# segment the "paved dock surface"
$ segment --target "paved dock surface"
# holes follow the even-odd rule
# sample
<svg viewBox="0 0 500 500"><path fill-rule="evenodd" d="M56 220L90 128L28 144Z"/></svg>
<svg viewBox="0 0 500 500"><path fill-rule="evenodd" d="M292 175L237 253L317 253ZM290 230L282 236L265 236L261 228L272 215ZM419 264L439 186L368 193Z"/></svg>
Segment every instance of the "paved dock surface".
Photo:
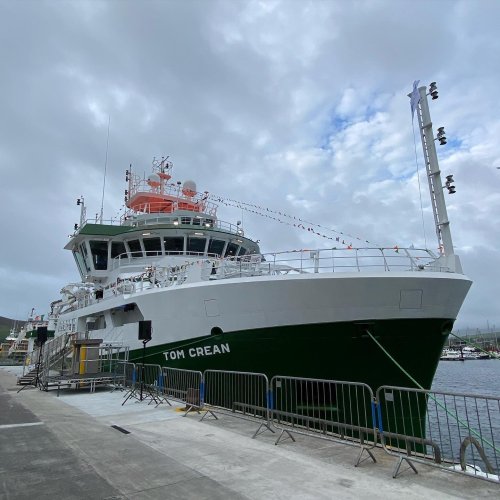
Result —
<svg viewBox="0 0 500 500"><path fill-rule="evenodd" d="M130 499L316 499L405 499L500 498L500 485L445 472L417 464L418 476L409 470L393 480L391 475L396 460L380 449L373 450L378 462L365 461L358 467L353 467L359 449L304 436L296 436L297 442L286 441L275 447L275 435L267 432L254 439L250 438L258 426L250 422L226 416L201 422L198 414L183 415L179 408L162 405L158 407L131 399L123 406L124 392L99 389L92 394L85 390L64 390L58 398L55 391L46 393L32 387L17 393L15 370L3 367L0 371L0 500L23 499L98 499L107 500ZM112 425L129 432L125 434Z"/></svg>

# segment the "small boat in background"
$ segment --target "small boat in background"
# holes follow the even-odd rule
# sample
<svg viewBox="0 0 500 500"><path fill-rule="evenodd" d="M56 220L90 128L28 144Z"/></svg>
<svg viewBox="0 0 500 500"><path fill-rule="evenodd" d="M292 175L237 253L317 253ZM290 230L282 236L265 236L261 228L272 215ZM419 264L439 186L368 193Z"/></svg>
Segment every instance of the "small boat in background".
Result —
<svg viewBox="0 0 500 500"><path fill-rule="evenodd" d="M464 359L460 350L451 349L449 348L444 348L440 360L447 361L463 361Z"/></svg>
<svg viewBox="0 0 500 500"><path fill-rule="evenodd" d="M448 361L456 361L475 360L479 360L490 359L491 356L486 352L480 350L474 347L466 346L465 347L451 348L444 348L441 356L439 360Z"/></svg>

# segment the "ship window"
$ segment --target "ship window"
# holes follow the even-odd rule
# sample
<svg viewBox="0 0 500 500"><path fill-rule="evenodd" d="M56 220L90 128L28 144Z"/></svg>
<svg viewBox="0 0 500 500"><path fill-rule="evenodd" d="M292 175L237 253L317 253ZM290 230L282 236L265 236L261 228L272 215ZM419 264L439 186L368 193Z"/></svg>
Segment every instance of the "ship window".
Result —
<svg viewBox="0 0 500 500"><path fill-rule="evenodd" d="M92 255L92 258L95 270L107 270L108 252L108 241L96 241L90 240L90 247Z"/></svg>
<svg viewBox="0 0 500 500"><path fill-rule="evenodd" d="M123 257L121 258L126 257L126 250L125 245L122 241L116 242L116 241L111 243L111 258L113 259L120 256Z"/></svg>
<svg viewBox="0 0 500 500"><path fill-rule="evenodd" d="M219 256L222 254L224 248L225 242L226 241L222 240L211 239L209 243L208 249L208 253L211 254L215 254Z"/></svg>
<svg viewBox="0 0 500 500"><path fill-rule="evenodd" d="M201 218L195 217L194 219L193 217L192 224L195 225L199 225L197 226L201 225Z"/></svg>
<svg viewBox="0 0 500 500"><path fill-rule="evenodd" d="M162 251L161 244L161 240L158 236L153 238L143 238L143 243L146 253L147 256L150 256L161 255Z"/></svg>
<svg viewBox="0 0 500 500"><path fill-rule="evenodd" d="M184 249L184 237L166 237L164 238L164 242L165 252L167 253L171 252L172 253L182 253Z"/></svg>
<svg viewBox="0 0 500 500"><path fill-rule="evenodd" d="M181 223L184 224L191 224L191 217L181 217Z"/></svg>
<svg viewBox="0 0 500 500"><path fill-rule="evenodd" d="M133 257L142 257L142 249L139 240L131 240L127 242L131 253L132 258Z"/></svg>
<svg viewBox="0 0 500 500"><path fill-rule="evenodd" d="M83 258L81 254L78 250L74 250L73 253L76 262L80 273L83 279L84 275L85 277L86 272L85 263Z"/></svg>
<svg viewBox="0 0 500 500"><path fill-rule="evenodd" d="M89 261L87 259L87 247L85 246L85 242L80 245L80 249L82 253L83 257L83 261L85 265L85 269L87 273L90 271Z"/></svg>
<svg viewBox="0 0 500 500"><path fill-rule="evenodd" d="M188 237L187 246L187 251L190 252L200 253L204 253L205 249L206 242L206 238Z"/></svg>
<svg viewBox="0 0 500 500"><path fill-rule="evenodd" d="M240 247L240 249L238 255L241 256L246 254L247 253L247 249L243 247Z"/></svg>
<svg viewBox="0 0 500 500"><path fill-rule="evenodd" d="M106 327L106 323L104 315L99 315L101 316L94 317L95 321L87 323L87 328L89 331L96 330L105 329Z"/></svg>
<svg viewBox="0 0 500 500"><path fill-rule="evenodd" d="M83 257L85 263L85 267L87 272L90 272L90 268L88 258L87 249L84 241L83 243L81 243L80 247Z"/></svg>
<svg viewBox="0 0 500 500"><path fill-rule="evenodd" d="M228 256L235 256L238 249L238 245L234 243L229 243L226 250L225 254L226 258Z"/></svg>

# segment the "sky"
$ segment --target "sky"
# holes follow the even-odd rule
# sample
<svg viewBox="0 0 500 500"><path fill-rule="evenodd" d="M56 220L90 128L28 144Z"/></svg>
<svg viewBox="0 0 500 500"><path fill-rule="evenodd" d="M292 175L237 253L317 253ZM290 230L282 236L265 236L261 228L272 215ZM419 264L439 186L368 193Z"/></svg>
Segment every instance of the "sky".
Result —
<svg viewBox="0 0 500 500"><path fill-rule="evenodd" d="M83 194L90 215L98 213L103 202L104 218L116 217L123 205L125 170L131 163L136 172L150 173L152 158L169 155L174 164L174 180L194 179L199 190L290 214L380 245L425 247L438 251L418 129L414 137L408 95L415 79L426 85L436 80L440 98L430 103L434 128L444 125L449 144L437 149L443 175L454 174L456 194L446 196L454 245L465 272L474 282L456 323L456 328L500 328L500 237L498 219L500 204L500 106L498 95L500 72L499 2L492 0L362 0L198 0L128 1L0 0L0 202L2 208L0 258L0 315L24 320L32 308L43 315L66 283L80 280L71 253L63 248L80 217L76 199ZM233 208L221 206L218 219L242 222L247 235L259 240L263 252L332 246L327 239ZM107 172L103 201L104 166Z"/></svg>

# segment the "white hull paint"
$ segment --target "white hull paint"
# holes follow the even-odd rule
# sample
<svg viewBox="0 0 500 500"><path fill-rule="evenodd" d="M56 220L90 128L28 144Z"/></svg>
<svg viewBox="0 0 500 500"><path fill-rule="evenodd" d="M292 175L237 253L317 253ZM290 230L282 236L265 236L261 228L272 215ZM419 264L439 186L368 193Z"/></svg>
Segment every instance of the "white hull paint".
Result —
<svg viewBox="0 0 500 500"><path fill-rule="evenodd" d="M423 272L407 273L333 273L255 277L216 281L208 281L165 288L155 288L128 295L120 295L77 310L61 314L59 325L66 320L76 320L77 331L85 331L86 317L94 317L105 314L106 327L88 332L92 338L101 338L106 342L123 342L133 350L142 347L142 342L138 341L138 319L148 319L152 321L153 335L149 347L210 335L212 328L219 327L224 333L284 326L342 322L359 322L371 320L440 318L455 320L472 281L459 273ZM142 316L129 323L117 326L113 312L130 303L135 303Z"/></svg>

